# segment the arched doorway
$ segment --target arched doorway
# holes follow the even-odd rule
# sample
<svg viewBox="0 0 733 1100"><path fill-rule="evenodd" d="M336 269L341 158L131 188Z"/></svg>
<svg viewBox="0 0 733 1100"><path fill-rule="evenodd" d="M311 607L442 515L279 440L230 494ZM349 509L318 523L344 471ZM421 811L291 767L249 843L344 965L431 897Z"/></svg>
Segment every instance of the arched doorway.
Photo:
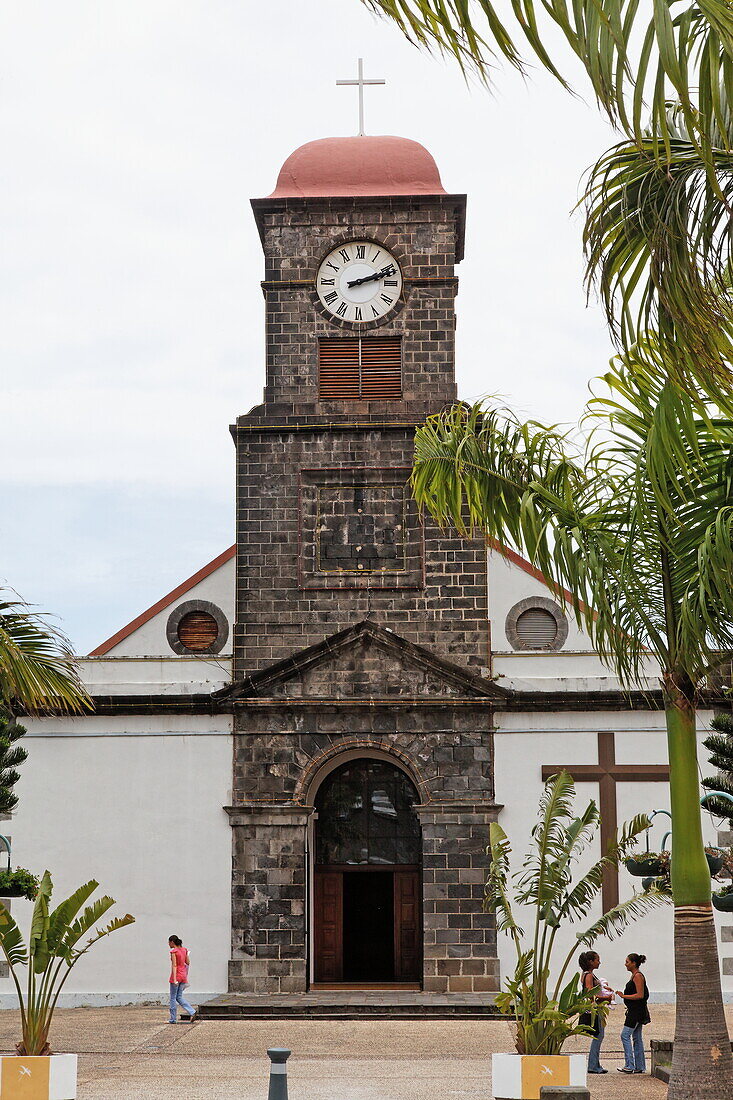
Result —
<svg viewBox="0 0 733 1100"><path fill-rule="evenodd" d="M314 890L314 976L316 982L370 983L375 982L418 982L421 963L420 877L421 847L420 823L413 806L420 801L415 786L401 769L382 759L356 759L342 765L327 776L316 795Z"/></svg>

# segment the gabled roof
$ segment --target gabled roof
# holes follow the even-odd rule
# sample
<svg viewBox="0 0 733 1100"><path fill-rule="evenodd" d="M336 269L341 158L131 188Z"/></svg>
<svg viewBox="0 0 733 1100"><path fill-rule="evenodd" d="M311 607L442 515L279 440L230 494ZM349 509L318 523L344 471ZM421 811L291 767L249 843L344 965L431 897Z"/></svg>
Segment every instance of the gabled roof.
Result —
<svg viewBox="0 0 733 1100"><path fill-rule="evenodd" d="M94 649L88 655L93 657L106 655L120 643L162 611L184 595L237 554L235 543L204 566ZM489 539L489 548L496 551L528 574L552 589L553 585L537 568L515 551L510 549L493 539ZM565 593L567 600L571 598L569 593Z"/></svg>
<svg viewBox="0 0 733 1100"><path fill-rule="evenodd" d="M548 578L534 565L514 550L502 544L493 538L488 538L487 543L490 550L498 552L507 560L544 585L557 596L562 596L567 603L572 606L573 597L569 590L557 585ZM584 612L588 607L581 601L579 606Z"/></svg>
<svg viewBox="0 0 733 1100"><path fill-rule="evenodd" d="M236 556L236 543L216 557L206 565L180 584L160 600L143 612L113 635L90 652L89 656L103 656L162 611L184 595L228 561Z"/></svg>
<svg viewBox="0 0 733 1100"><path fill-rule="evenodd" d="M368 618L334 634L216 693L218 699L230 702L272 698L314 700L330 697L331 693L322 691L324 673L347 678L354 686L352 698L367 700L380 699L407 702L444 697L448 702L457 699L505 699L512 693L490 680L480 677L383 627ZM378 670L359 664L360 658L368 647L375 647L385 659ZM409 676L417 688L411 695L388 686L400 672Z"/></svg>

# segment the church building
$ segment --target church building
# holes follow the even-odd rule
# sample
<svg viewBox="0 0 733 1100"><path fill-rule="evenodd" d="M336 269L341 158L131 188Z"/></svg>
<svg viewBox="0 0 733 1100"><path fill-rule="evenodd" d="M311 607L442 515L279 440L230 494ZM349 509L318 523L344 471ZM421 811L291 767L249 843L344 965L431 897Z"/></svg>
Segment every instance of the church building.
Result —
<svg viewBox="0 0 733 1100"><path fill-rule="evenodd" d="M14 864L53 871L59 892L94 876L138 920L79 967L64 1003L104 1004L158 999L166 992L167 935L180 934L191 951L193 1001L224 993L273 995L385 986L425 993L490 996L514 965L510 945L498 941L493 917L482 910L489 822L500 820L522 858L546 777L566 766L577 780L579 801L600 800L605 834L636 812L668 809L665 731L653 668L647 693L626 696L539 572L509 549L439 529L416 511L409 487L414 431L428 417L455 401L455 305L466 230L466 195L447 193L431 153L407 138L358 136L313 140L286 157L271 195L251 201L262 245L265 318L264 399L230 426L236 461L236 543L94 650L80 665L96 705L92 716L30 720L19 807L11 823ZM673 990L672 909L644 918L621 944L602 948L605 972L621 975L627 950L644 950L651 988L668 999ZM725 989L733 994L733 925L720 927ZM623 871L603 885L606 908L633 891L634 881ZM0 973L0 1004L11 1003L11 982Z"/></svg>

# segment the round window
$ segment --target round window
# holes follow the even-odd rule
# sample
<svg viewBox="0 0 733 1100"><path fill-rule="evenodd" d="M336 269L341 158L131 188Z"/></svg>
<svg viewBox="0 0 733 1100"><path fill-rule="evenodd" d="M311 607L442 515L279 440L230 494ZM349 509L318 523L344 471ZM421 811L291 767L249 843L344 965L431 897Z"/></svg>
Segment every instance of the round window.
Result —
<svg viewBox="0 0 733 1100"><path fill-rule="evenodd" d="M188 650L196 652L210 649L218 640L219 628L216 620L209 612L192 611L183 616L178 626L177 632L180 643Z"/></svg>
<svg viewBox="0 0 733 1100"><path fill-rule="evenodd" d="M568 621L559 605L549 598L542 596L534 596L525 599L514 605L507 615L505 627L507 640L514 650L521 651L557 651L563 647L568 637Z"/></svg>
<svg viewBox="0 0 733 1100"><path fill-rule="evenodd" d="M191 600L178 605L169 616L166 630L168 642L174 652L180 655L191 654L216 654L222 651L227 641L229 633L229 625L226 617L219 607L209 601Z"/></svg>
<svg viewBox="0 0 733 1100"><path fill-rule="evenodd" d="M558 631L556 619L549 611L539 608L531 608L521 613L518 617L516 623L516 635L523 647L530 649L545 649L554 647Z"/></svg>

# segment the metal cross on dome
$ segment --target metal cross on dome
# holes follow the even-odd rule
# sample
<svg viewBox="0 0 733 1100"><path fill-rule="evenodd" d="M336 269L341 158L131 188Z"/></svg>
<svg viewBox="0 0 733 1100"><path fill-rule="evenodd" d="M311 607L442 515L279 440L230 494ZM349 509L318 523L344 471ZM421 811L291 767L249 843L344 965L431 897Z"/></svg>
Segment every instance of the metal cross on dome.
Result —
<svg viewBox="0 0 733 1100"><path fill-rule="evenodd" d="M363 93L365 85L383 85L387 82L383 79L365 79L363 75L363 59L358 58L358 78L349 80L336 80L336 86L357 86L359 90L359 125L358 136L365 136L364 123L364 98Z"/></svg>

